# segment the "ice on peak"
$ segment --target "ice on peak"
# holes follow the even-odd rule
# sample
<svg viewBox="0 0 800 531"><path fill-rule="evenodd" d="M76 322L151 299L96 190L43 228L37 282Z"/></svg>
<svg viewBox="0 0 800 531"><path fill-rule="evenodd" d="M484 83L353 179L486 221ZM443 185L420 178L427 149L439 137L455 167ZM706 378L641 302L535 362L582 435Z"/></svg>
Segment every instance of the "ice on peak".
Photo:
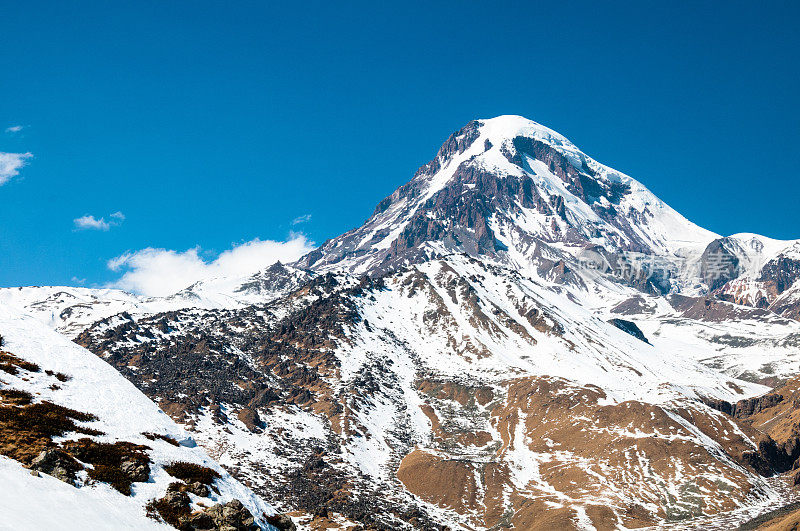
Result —
<svg viewBox="0 0 800 531"><path fill-rule="evenodd" d="M500 144L502 140L511 139L520 136L542 140L552 144L576 149L574 145L565 137L559 133L537 122L518 115L502 115L494 118L477 120L481 125L481 134L491 141L496 140L493 144Z"/></svg>

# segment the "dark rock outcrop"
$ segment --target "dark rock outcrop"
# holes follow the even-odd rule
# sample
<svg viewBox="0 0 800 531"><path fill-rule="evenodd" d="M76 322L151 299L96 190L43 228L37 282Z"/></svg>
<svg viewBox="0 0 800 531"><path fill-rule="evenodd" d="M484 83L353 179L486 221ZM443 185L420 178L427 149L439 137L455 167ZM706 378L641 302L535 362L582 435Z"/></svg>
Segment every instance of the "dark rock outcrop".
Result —
<svg viewBox="0 0 800 531"><path fill-rule="evenodd" d="M649 341L641 330L634 322L618 318L611 318L608 322L624 332L650 345Z"/></svg>
<svg viewBox="0 0 800 531"><path fill-rule="evenodd" d="M125 476L133 482L145 482L149 479L150 471L149 463L140 459L123 458L120 463L120 469Z"/></svg>
<svg viewBox="0 0 800 531"><path fill-rule="evenodd" d="M30 469L47 474L72 485L75 480L77 471L84 469L74 458L62 450L55 448L51 448L42 451L31 463Z"/></svg>
<svg viewBox="0 0 800 531"><path fill-rule="evenodd" d="M235 499L225 504L217 504L208 508L178 517L178 528L187 531L247 531L260 529L253 516L243 505L240 501Z"/></svg>
<svg viewBox="0 0 800 531"><path fill-rule="evenodd" d="M275 515L266 517L266 521L271 525L282 531L296 531L297 527L289 516L284 514L277 514Z"/></svg>
<svg viewBox="0 0 800 531"><path fill-rule="evenodd" d="M744 419L758 412L776 405L783 401L783 395L771 393L756 397L745 399L732 403L723 400L707 398L703 400L705 404L734 418Z"/></svg>
<svg viewBox="0 0 800 531"><path fill-rule="evenodd" d="M713 241L707 246L701 257L700 272L703 282L713 291L723 286L729 281L737 277L739 268L739 258L730 248L736 244L730 238L721 238Z"/></svg>
<svg viewBox="0 0 800 531"><path fill-rule="evenodd" d="M776 294L780 295L787 289L793 285L796 280L800 279L800 260L791 259L785 256L779 256L766 264L762 269L758 280L769 284Z"/></svg>
<svg viewBox="0 0 800 531"><path fill-rule="evenodd" d="M800 433L796 431L781 442L777 442L768 434L764 434L763 439L759 441L757 450L746 452L741 456L740 462L764 476L769 476L791 470L800 457ZM754 415L784 403L786 397L776 392L743 400L733 403L722 400L707 398L703 400L706 405L742 421L748 422Z"/></svg>
<svg viewBox="0 0 800 531"><path fill-rule="evenodd" d="M200 497L208 497L211 493L210 488L205 484L199 481L189 482L190 483L175 482L171 483L168 488L168 491L173 492L188 492Z"/></svg>
<svg viewBox="0 0 800 531"><path fill-rule="evenodd" d="M263 423L260 418L256 410L249 408L243 408L238 411L237 418L252 432L259 432L261 427L263 427Z"/></svg>

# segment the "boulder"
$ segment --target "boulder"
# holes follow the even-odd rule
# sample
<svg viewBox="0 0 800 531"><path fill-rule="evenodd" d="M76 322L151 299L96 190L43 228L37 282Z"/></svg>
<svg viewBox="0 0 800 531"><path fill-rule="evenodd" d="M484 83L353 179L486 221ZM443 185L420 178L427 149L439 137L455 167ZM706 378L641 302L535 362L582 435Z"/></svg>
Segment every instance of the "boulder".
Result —
<svg viewBox="0 0 800 531"><path fill-rule="evenodd" d="M144 482L148 481L150 474L149 462L143 460L128 458L123 458L120 463L120 469L127 478L134 482Z"/></svg>
<svg viewBox="0 0 800 531"><path fill-rule="evenodd" d="M31 463L30 469L34 471L45 473L69 484L73 484L76 477L76 473L83 468L75 459L65 452L59 449L51 448L42 451Z"/></svg>
<svg viewBox="0 0 800 531"><path fill-rule="evenodd" d="M198 481L190 482L191 483L173 482L168 487L168 491L177 492L188 492L200 497L209 497L211 492L208 486Z"/></svg>
<svg viewBox="0 0 800 531"><path fill-rule="evenodd" d="M185 492L168 490L162 499L163 502L169 507L175 510L184 510L188 511L191 504L191 501L189 497Z"/></svg>
<svg viewBox="0 0 800 531"><path fill-rule="evenodd" d="M196 481L195 482L189 483L186 487L186 491L196 495L200 497L208 497L210 494L210 490L208 486L200 482Z"/></svg>
<svg viewBox="0 0 800 531"><path fill-rule="evenodd" d="M284 514L278 514L266 517L266 522L273 526L282 531L296 531L297 527L288 515Z"/></svg>
<svg viewBox="0 0 800 531"><path fill-rule="evenodd" d="M203 511L213 520L216 527L213 529L218 529L221 531L246 531L258 529L253 516L243 505L239 500L234 499L224 505L220 504L215 505Z"/></svg>
<svg viewBox="0 0 800 531"><path fill-rule="evenodd" d="M261 528L256 524L253 516L239 500L233 500L225 504L219 504L197 511L191 512L191 505L189 496L182 490L178 490L178 485L172 484L162 499L156 502L156 508L163 519L177 528L186 531L257 531Z"/></svg>

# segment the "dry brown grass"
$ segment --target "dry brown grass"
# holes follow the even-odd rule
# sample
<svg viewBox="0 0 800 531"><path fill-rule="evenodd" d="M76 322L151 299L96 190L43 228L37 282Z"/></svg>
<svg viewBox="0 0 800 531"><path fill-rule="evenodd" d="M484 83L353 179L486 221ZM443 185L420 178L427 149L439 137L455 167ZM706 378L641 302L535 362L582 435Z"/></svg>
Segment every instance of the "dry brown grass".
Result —
<svg viewBox="0 0 800 531"><path fill-rule="evenodd" d="M167 473L174 477L185 481L186 483L199 482L206 485L211 485L216 479L220 478L220 474L214 470L194 463L178 461L164 467Z"/></svg>
<svg viewBox="0 0 800 531"><path fill-rule="evenodd" d="M58 380L63 383L68 381L72 378L71 377L63 373L59 372L55 372L50 370L46 370L45 372L47 375L55 377Z"/></svg>
<svg viewBox="0 0 800 531"><path fill-rule="evenodd" d="M160 440L166 442L171 445L175 446L179 446L179 442L172 438L168 436L160 434L149 432L144 432L141 434L151 441Z"/></svg>
<svg viewBox="0 0 800 531"><path fill-rule="evenodd" d="M37 364L26 361L6 351L0 351L0 371L3 371L9 374L16 375L20 369L32 372L39 372L41 369Z"/></svg>
<svg viewBox="0 0 800 531"><path fill-rule="evenodd" d="M165 497L157 500L152 500L147 504L146 509L148 517L158 520L160 518L168 524L178 529L182 529L182 524L181 519L187 517L191 511L189 504L185 505L173 503L169 503Z"/></svg>
<svg viewBox="0 0 800 531"><path fill-rule="evenodd" d="M74 432L90 435L102 435L99 431L77 425L76 422L89 422L97 419L93 415L74 410L46 401L38 403L30 403L32 397L24 391L4 390L4 404L7 403L5 397L10 395L11 404L0 407L0 453L28 465L45 447L52 446L52 439L70 432Z"/></svg>
<svg viewBox="0 0 800 531"><path fill-rule="evenodd" d="M47 401L35 403L33 395L27 391L15 389L0 389L0 453L29 466L44 449L57 447L52 438L71 433L78 433L92 436L103 435L101 431L81 426L77 423L98 420L93 414L78 411ZM60 450L81 461L94 466L87 473L92 480L107 483L123 494L130 495L132 482L146 481L150 473L150 461L147 453L148 447L128 442L101 443L85 437L75 441L66 441L60 445ZM0 370L15 376L21 370L39 373L40 367L5 351L0 351ZM71 379L63 373L46 370L46 374L63 383ZM61 388L54 382L49 388L55 391Z"/></svg>
<svg viewBox="0 0 800 531"><path fill-rule="evenodd" d="M33 395L32 395L26 391L15 389L0 389L0 401L4 405L8 405L23 406L32 403L33 399Z"/></svg>
<svg viewBox="0 0 800 531"><path fill-rule="evenodd" d="M121 467L124 461L132 461L149 465L149 458L146 452L149 447L128 442L100 443L88 438L83 438L76 441L66 441L63 446L70 454L82 461L93 465L93 469L89 470L88 475L93 480L107 483L120 492L126 495L131 495L131 486L134 481L130 476L124 473Z"/></svg>

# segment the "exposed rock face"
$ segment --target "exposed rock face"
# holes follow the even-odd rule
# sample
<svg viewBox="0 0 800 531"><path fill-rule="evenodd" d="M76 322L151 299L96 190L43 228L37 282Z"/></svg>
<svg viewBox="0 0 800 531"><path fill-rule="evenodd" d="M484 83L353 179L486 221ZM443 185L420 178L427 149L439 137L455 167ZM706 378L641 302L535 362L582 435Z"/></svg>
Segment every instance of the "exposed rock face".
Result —
<svg viewBox="0 0 800 531"><path fill-rule="evenodd" d="M125 476L133 482L144 482L148 480L150 473L150 468L147 461L135 459L128 457L122 459L120 463L120 469Z"/></svg>
<svg viewBox="0 0 800 531"><path fill-rule="evenodd" d="M233 500L225 504L217 504L211 507L192 514L182 520L182 526L188 529L199 531L252 531L257 530L260 528L255 525L253 516L244 507L240 501Z"/></svg>
<svg viewBox="0 0 800 531"><path fill-rule="evenodd" d="M453 252L459 252L502 262L543 268L554 254L574 264L575 255L551 249L551 244L565 244L576 248L595 246L601 240L606 251L618 253L638 253L651 256L672 248L668 226L673 233L679 226L682 240L707 243L714 239L714 235L695 226L667 207L635 181L593 161L560 135L537 124L518 117L500 117L492 120L472 122L449 138L431 162L419 169L412 180L379 203L372 216L363 226L327 242L299 262L299 266L324 271L339 269L377 274ZM669 282L666 277L657 277L641 284L644 289L668 290Z"/></svg>
<svg viewBox="0 0 800 531"><path fill-rule="evenodd" d="M266 298L270 298L279 294L286 293L296 289L308 281L311 276L309 272L289 268L279 261L267 268L253 275L240 284L235 290L235 292L251 295L259 295Z"/></svg>
<svg viewBox="0 0 800 531"><path fill-rule="evenodd" d="M148 387L152 389L152 396L159 396L159 406L176 419L185 420L188 412L222 403L246 404L267 400L272 396L269 381L260 381L258 373L251 368L246 361L224 348L225 336L234 333L229 327L235 323L225 323L225 335L210 337L202 328L194 330L191 336L170 334L180 326L174 319L182 315L175 311L157 316L157 321L147 320L148 325L152 323L152 331L147 333L175 337L169 345L162 345L158 352L145 348L126 359L123 366L113 354L106 360L118 366L125 375L136 373L144 375L142 370L150 375ZM104 351L110 352L117 343L126 337L135 337L140 329L140 323L126 312L117 316L99 321L98 325L107 331L99 344L92 343L93 351L102 355ZM89 343L87 337L83 332L74 340L83 346ZM218 320L227 313L220 314L208 313L209 318ZM254 424L257 417L252 417Z"/></svg>
<svg viewBox="0 0 800 531"><path fill-rule="evenodd" d="M65 452L56 448L43 450L33 461L30 466L31 470L45 473L67 483L72 484L76 478L76 473L83 468L74 458Z"/></svg>
<svg viewBox="0 0 800 531"><path fill-rule="evenodd" d="M800 285L796 285L800 275L800 242L776 242L757 237L745 238L741 237L725 239L729 248L737 255L739 267L738 276L727 278L724 284L717 284L718 288L716 294L719 298L744 306L767 309L775 314L794 319L800 318ZM771 249L765 250L766 244Z"/></svg>
<svg viewBox="0 0 800 531"><path fill-rule="evenodd" d="M194 481L187 483L176 482L169 485L168 491L173 492L188 492L200 497L208 497L211 493L209 486L199 481Z"/></svg>
<svg viewBox="0 0 800 531"><path fill-rule="evenodd" d="M800 277L800 260L784 256L779 256L766 264L762 269L758 280L767 283L768 289L778 295L782 294L793 285Z"/></svg>
<svg viewBox="0 0 800 531"><path fill-rule="evenodd" d="M259 432L261 427L263 427L263 423L258 415L257 411L255 409L247 408L243 408L237 413L237 417L250 431L255 432Z"/></svg>
<svg viewBox="0 0 800 531"><path fill-rule="evenodd" d="M785 398L779 394L768 394L761 396L742 400L733 405L731 414L739 418L746 418L762 411L773 407L781 403Z"/></svg>
<svg viewBox="0 0 800 531"><path fill-rule="evenodd" d="M737 277L739 273L739 259L736 253L731 250L732 242L728 238L723 238L712 241L706 248L701 257L701 268L700 273L702 281L713 291L721 287L731 280Z"/></svg>
<svg viewBox="0 0 800 531"><path fill-rule="evenodd" d="M776 313L782 316L798 321L800 321L800 290L795 290L790 293L791 296L779 299L771 305L771 309Z"/></svg>
<svg viewBox="0 0 800 531"><path fill-rule="evenodd" d="M273 526L282 531L295 531L297 528L295 524L289 516L284 514L278 514L267 518L268 523Z"/></svg>
<svg viewBox="0 0 800 531"><path fill-rule="evenodd" d="M715 322L725 322L739 319L768 320L773 314L766 310L737 305L710 296L702 297L683 297L679 295L674 295L671 300L677 309L682 309L682 316L693 320Z"/></svg>
<svg viewBox="0 0 800 531"><path fill-rule="evenodd" d="M738 402L732 407L732 414L742 419L750 425L767 434L770 440L766 441L762 452L768 460L774 471L779 473L798 468L800 456L800 381L796 378L789 381L771 393L758 397Z"/></svg>
<svg viewBox="0 0 800 531"><path fill-rule="evenodd" d="M616 327L634 337L646 343L650 343L641 330L634 322L618 318L614 318L608 321Z"/></svg>
<svg viewBox="0 0 800 531"><path fill-rule="evenodd" d="M162 499L167 506L177 511L185 511L188 513L191 503L190 497L184 492L179 491L177 490L169 489Z"/></svg>
<svg viewBox="0 0 800 531"><path fill-rule="evenodd" d="M163 497L153 502L150 507L165 521L180 530L195 531L255 531L262 528L255 523L255 518L243 505L240 501L235 499L223 504L217 504L193 512L191 508L191 499L185 491L171 486ZM195 493L193 489L188 491Z"/></svg>
<svg viewBox="0 0 800 531"><path fill-rule="evenodd" d="M642 296L637 295L619 303L611 309L612 313L624 315L629 315L647 314L651 315L655 313L656 309L652 303L648 303Z"/></svg>
<svg viewBox="0 0 800 531"><path fill-rule="evenodd" d="M715 478L720 474L741 487L749 482L745 470L726 471L698 445L685 440L686 420L690 419L704 433L718 441L731 457L744 463L751 448L743 435L733 435L733 423L710 411L686 403L686 408L669 411L647 404L631 402L610 406L598 404L604 397L598 389L572 388L561 381L527 378L512 382L503 403L491 412L491 425L501 438L487 446L483 453L458 453L448 444L415 450L404 458L398 471L398 477L409 490L426 500L469 517L469 524L482 528L504 525L527 529L550 529L557 524L569 529L582 513L599 529L652 525L660 519L679 520L708 511L711 506L724 511L736 505L735 496L746 496L747 489L731 488L722 496L705 497L701 492L721 494ZM660 500L659 514L653 514L645 508L649 500ZM693 479L689 483L681 483L680 477L688 470ZM667 502L666 491L682 493ZM667 486L675 481L682 485L678 490ZM646 466L636 456L646 456ZM661 436L643 437L647 432ZM611 426L626 427L617 431Z"/></svg>

